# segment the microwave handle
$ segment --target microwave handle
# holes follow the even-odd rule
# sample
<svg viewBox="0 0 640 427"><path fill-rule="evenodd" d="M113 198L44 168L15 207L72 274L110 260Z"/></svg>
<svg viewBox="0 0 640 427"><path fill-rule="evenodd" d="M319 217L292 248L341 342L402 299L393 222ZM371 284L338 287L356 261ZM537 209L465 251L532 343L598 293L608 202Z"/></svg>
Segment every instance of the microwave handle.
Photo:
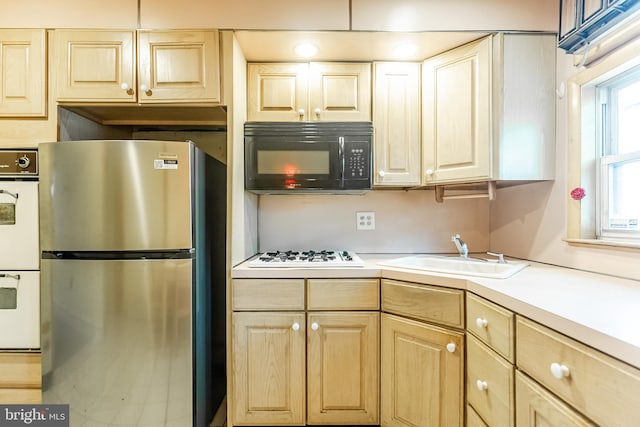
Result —
<svg viewBox="0 0 640 427"><path fill-rule="evenodd" d="M340 184L340 188L344 188L345 166L346 159L345 158L344 142L344 138L345 137L342 136L338 137L339 153L340 163L341 167L340 176L341 183Z"/></svg>

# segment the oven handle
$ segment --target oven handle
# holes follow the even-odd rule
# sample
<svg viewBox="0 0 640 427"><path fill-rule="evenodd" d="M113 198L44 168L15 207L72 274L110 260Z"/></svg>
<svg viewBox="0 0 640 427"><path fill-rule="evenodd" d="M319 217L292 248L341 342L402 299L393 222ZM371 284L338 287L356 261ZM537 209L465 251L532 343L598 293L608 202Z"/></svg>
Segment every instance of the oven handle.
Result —
<svg viewBox="0 0 640 427"><path fill-rule="evenodd" d="M342 137L338 137L339 149L339 156L341 164L340 184L340 188L344 188L345 164L344 140L344 139L343 135Z"/></svg>
<svg viewBox="0 0 640 427"><path fill-rule="evenodd" d="M7 190L0 189L0 194L7 194L11 196L17 200L19 196L19 194L17 193L13 193Z"/></svg>
<svg viewBox="0 0 640 427"><path fill-rule="evenodd" d="M0 273L0 278L6 278L15 279L16 281L17 282L15 287L17 288L19 284L20 280L20 274L16 274Z"/></svg>

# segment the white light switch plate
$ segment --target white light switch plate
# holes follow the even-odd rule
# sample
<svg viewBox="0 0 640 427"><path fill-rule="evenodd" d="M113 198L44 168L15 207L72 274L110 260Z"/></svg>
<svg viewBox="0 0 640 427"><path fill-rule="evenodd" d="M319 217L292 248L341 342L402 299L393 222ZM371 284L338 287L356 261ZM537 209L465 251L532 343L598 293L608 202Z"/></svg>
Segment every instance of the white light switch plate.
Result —
<svg viewBox="0 0 640 427"><path fill-rule="evenodd" d="M370 211L368 212L356 212L356 230L375 230L375 212Z"/></svg>

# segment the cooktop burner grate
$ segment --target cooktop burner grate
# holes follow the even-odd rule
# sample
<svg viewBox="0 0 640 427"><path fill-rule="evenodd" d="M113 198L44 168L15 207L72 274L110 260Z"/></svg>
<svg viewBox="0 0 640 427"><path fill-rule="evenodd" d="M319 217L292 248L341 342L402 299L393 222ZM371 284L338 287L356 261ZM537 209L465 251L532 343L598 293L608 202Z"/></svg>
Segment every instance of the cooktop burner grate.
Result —
<svg viewBox="0 0 640 427"><path fill-rule="evenodd" d="M249 262L249 267L277 267L281 268L294 267L304 268L313 267L360 267L364 266L364 262L353 252L345 250L336 251L332 250L310 250L300 251L289 250L285 251L269 251L259 254L256 258Z"/></svg>

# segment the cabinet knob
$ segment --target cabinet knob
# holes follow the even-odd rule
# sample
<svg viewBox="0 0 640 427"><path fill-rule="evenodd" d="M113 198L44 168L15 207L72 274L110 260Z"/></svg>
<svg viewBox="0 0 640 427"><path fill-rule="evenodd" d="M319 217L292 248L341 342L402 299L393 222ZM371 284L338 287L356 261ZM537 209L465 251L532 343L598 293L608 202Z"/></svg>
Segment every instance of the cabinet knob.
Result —
<svg viewBox="0 0 640 427"><path fill-rule="evenodd" d="M292 326L292 330L294 331L298 331L300 328L300 324L298 322L294 322Z"/></svg>
<svg viewBox="0 0 640 427"><path fill-rule="evenodd" d="M478 318L476 320L476 324L478 328L486 328L488 325L488 319Z"/></svg>
<svg viewBox="0 0 640 427"><path fill-rule="evenodd" d="M128 95L133 95L134 91L133 90L129 85L128 83L124 82L120 85L121 89L125 91Z"/></svg>
<svg viewBox="0 0 640 427"><path fill-rule="evenodd" d="M303 108L299 108L301 109L297 109L299 110L297 111L299 116L304 116L305 114L305 110Z"/></svg>
<svg viewBox="0 0 640 427"><path fill-rule="evenodd" d="M145 93L147 96L151 96L152 94L152 92L146 84L142 84L140 87L141 92Z"/></svg>
<svg viewBox="0 0 640 427"><path fill-rule="evenodd" d="M317 322L313 322L311 325L311 329L315 331L319 329L319 324Z"/></svg>
<svg viewBox="0 0 640 427"><path fill-rule="evenodd" d="M426 175L429 176L433 175L434 171L433 173L433 169L427 169L425 172Z"/></svg>
<svg viewBox="0 0 640 427"><path fill-rule="evenodd" d="M385 172L384 170L380 170L378 173L378 174L380 177L384 177L385 176Z"/></svg>
<svg viewBox="0 0 640 427"><path fill-rule="evenodd" d="M550 370L552 375L557 379L561 379L566 378L570 376L570 368L565 365L553 362L550 366Z"/></svg>
<svg viewBox="0 0 640 427"><path fill-rule="evenodd" d="M320 116L321 112L321 109L320 108L316 108L314 111L314 113L316 116Z"/></svg>
<svg viewBox="0 0 640 427"><path fill-rule="evenodd" d="M447 351L451 353L454 353L456 350L456 344L454 343L448 343L446 346Z"/></svg>
<svg viewBox="0 0 640 427"><path fill-rule="evenodd" d="M476 385L479 391L484 391L488 389L488 384L486 381L478 380L476 381Z"/></svg>

